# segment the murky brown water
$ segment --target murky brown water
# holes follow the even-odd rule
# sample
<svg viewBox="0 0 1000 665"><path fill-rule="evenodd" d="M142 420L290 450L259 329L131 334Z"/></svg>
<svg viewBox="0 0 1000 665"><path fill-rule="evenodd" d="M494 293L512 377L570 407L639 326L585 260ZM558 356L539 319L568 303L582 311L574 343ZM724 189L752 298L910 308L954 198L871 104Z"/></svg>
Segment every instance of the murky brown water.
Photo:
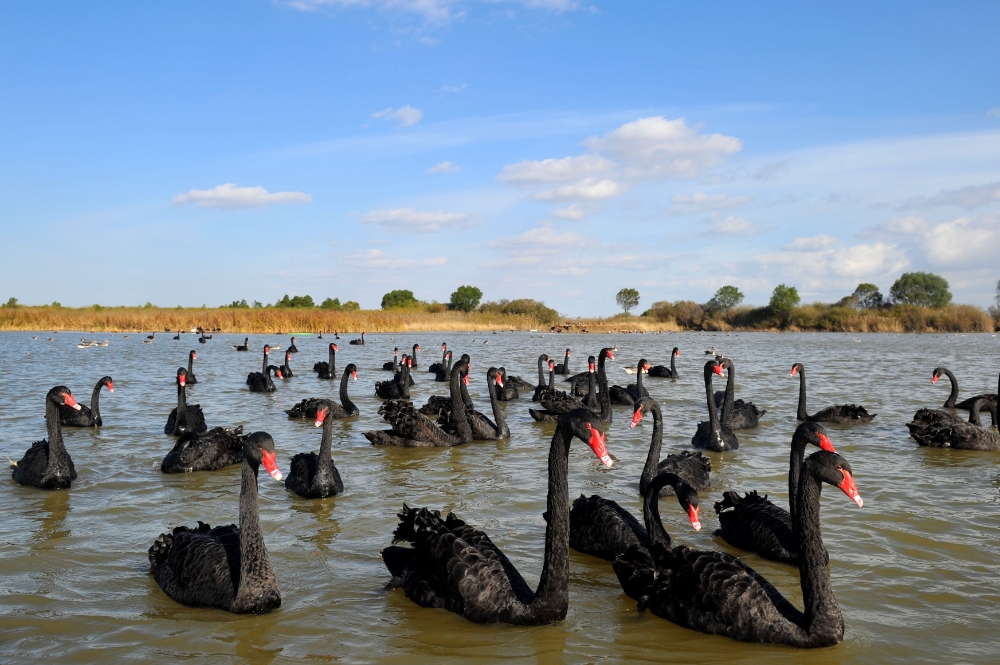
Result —
<svg viewBox="0 0 1000 665"><path fill-rule="evenodd" d="M361 370L350 390L363 415L335 427L334 458L346 485L342 497L303 501L261 475L261 522L282 595L282 608L268 615L247 617L177 605L147 575L146 549L162 530L180 524L237 522L239 466L205 474L163 475L158 464L175 440L161 433L167 414L175 404L174 373L192 347L199 355L189 401L203 405L209 425L239 425L273 434L283 471L295 452L319 449L320 430L287 419L282 411L304 397L335 394L337 383L318 381L309 370L330 340L299 336L294 376L271 395L248 394L244 376L259 368L259 353L235 353L224 335L204 345L162 337L145 346L138 335L115 335L107 348L76 349L76 335L3 333L0 348L9 368L0 391L0 452L18 460L32 441L44 437L44 395L53 385L66 384L85 404L98 377L112 374L116 393L102 393L103 429L63 429L80 477L69 491L41 491L6 480L0 498L0 661L141 662L212 657L212 662L287 663L304 659L399 663L488 662L802 662L802 652L782 647L750 645L688 631L649 614L639 616L606 562L572 552L569 615L561 624L543 627L479 626L446 612L418 608L399 591L383 592L388 575L377 553L389 543L402 502L448 509L488 532L534 587L542 564L547 450L552 428L531 422L525 401L506 404L510 441L471 444L453 449L375 449L360 433L381 426L371 388L393 347L423 344L413 401L446 391L424 371L443 341L474 358L476 407L488 413L484 374L492 363L532 379L538 353L574 348L573 370L582 371L587 353L618 344L619 361L608 365L612 382L626 383L621 367L643 357L664 364L673 345L681 347L678 382L650 378L647 389L664 407L666 427L663 453L687 449L696 424L705 414L701 351L715 345L737 362L738 394L769 410L758 430L740 432L740 451L712 455L714 487L702 495L704 529L695 534L674 502L663 502L664 523L678 541L699 547L728 549L711 534L718 523L710 507L724 489L761 490L786 503L787 448L793 429L798 381L786 377L793 362L802 360L809 371L811 412L833 403L857 402L880 414L871 425L827 428L835 445L851 462L866 506L860 510L837 491L823 493L823 528L834 589L846 619L844 643L809 655L810 662L983 662L998 659L996 626L1000 618L998 454L918 448L903 425L919 407L942 405L949 388L929 383L932 367L945 364L959 376L963 396L996 390L998 338L991 335L696 334L662 335L419 334L370 336L364 348L341 342L338 369L353 361ZM605 470L584 446L575 446L570 459L570 494L599 492L641 515L637 483L648 445L651 423L630 431L626 407L617 407L607 446L618 463ZM801 602L796 570L750 556L744 558L796 603ZM269 342L288 346L288 337L252 335L252 349Z"/></svg>

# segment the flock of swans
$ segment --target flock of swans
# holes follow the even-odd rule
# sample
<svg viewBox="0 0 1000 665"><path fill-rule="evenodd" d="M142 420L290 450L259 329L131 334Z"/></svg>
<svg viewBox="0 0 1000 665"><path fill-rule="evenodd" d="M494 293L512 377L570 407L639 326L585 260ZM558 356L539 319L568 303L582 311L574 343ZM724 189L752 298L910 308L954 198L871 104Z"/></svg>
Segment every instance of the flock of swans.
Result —
<svg viewBox="0 0 1000 665"><path fill-rule="evenodd" d="M699 494L710 487L711 460L700 452L738 449L738 431L757 427L764 412L750 401L736 398L734 361L709 349L703 369L708 419L692 425L691 449L661 458L664 425L660 406L643 385L644 376L677 379L678 347L671 350L669 367L637 361L634 384L609 386L605 363L615 360L616 349L604 348L588 359L586 372L570 374L570 349L560 365L544 353L539 356L537 382L509 375L504 367L488 367L485 372L492 413L477 412L468 391L474 360L466 353L457 360L443 343L441 361L428 366L429 379L447 385L448 395L433 396L421 407L409 400L420 345L401 354L398 348L381 368L393 377L373 385L387 429L363 432L373 446L448 447L511 437L501 403L525 399L533 420L557 423L549 447L544 561L538 586L533 590L489 536L452 514L404 505L397 525L381 557L390 574L388 584L422 607L441 608L478 623L545 624L565 619L569 603L569 548L609 561L624 591L642 609L689 629L745 641L820 648L841 642L845 624L831 586L820 525L820 496L824 483L837 488L859 507L863 506L850 463L837 449L821 423L865 424L877 417L858 404L833 405L810 414L807 408L805 366L795 362L788 376L799 378L798 426L790 436L787 510L758 493L725 491L713 507L721 528L715 533L735 548L799 568L804 609L797 609L769 581L736 556L718 550L698 550L675 542L660 520L659 498L673 496L695 530L701 529ZM179 527L160 535L148 550L149 570L165 593L179 603L245 613L265 612L281 606L281 596L263 539L258 512L259 468L297 495L314 500L343 493L346 487L332 458L333 421L360 414L349 394L349 385L359 378L354 362L337 372L337 343L329 343L327 360L315 362L312 370L322 381L340 378L339 401L324 397L307 398L286 411L289 418L311 420L322 432L318 451L293 455L287 476L279 470L275 442L267 432L244 433L242 427L208 426L200 405L187 403L187 387L196 383L194 350L176 371L177 406L169 413L163 432L178 439L161 463L162 473L189 473L241 465L239 525ZM606 467L614 465L606 444L613 417L612 404L632 407L631 428L648 416L653 424L648 454L638 484L644 505L641 520L612 500L595 495L569 500L568 461L573 440L581 440ZM56 385L45 398L47 438L34 443L17 463L11 460L12 477L18 483L48 490L68 489L78 474L63 441L62 427L101 427L100 398L103 389L114 392L112 376L103 376L94 387L89 407L78 403L69 388ZM907 426L918 445L1000 451L1000 436L980 424L980 411L989 411L996 424L997 394L983 394L958 402L958 382L948 368L934 368L931 381L948 376L952 390L942 409L920 409ZM291 361L297 352L294 337L281 366L270 364L271 346L264 345L261 369L246 376L250 392L272 392L293 375ZM713 379L726 376L725 390L714 391ZM970 411L968 421L954 414L957 408ZM235 351L251 350L247 339ZM560 391L557 377L569 385Z"/></svg>

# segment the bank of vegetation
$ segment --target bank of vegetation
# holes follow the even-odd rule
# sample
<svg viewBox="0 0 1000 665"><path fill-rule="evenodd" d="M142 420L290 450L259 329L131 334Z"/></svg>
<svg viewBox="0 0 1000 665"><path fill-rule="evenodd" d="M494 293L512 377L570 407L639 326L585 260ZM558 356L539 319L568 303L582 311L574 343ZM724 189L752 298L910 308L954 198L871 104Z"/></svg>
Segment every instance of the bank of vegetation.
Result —
<svg viewBox="0 0 1000 665"><path fill-rule="evenodd" d="M733 285L722 286L706 304L683 300L655 302L638 316L629 311L638 308L640 295L636 289L624 288L615 297L624 313L608 318L565 318L539 300L522 299L481 302L482 292L475 286L459 286L447 303L419 301L410 290L394 290L384 295L381 310L362 310L357 302L328 298L318 304L309 296L285 296L272 305L241 300L216 308L160 308L149 303L136 307L62 307L58 302L42 306L23 306L14 297L0 307L0 330L72 330L101 332L188 331L264 333L297 332L388 333L414 331L532 330L566 332L774 331L879 332L992 332L1000 329L1000 282L997 288L997 305L986 310L974 306L953 304L946 280L929 273L906 273L895 282L887 298L872 284L860 284L855 292L835 303L801 304L796 286L777 285L767 306L744 306L742 292Z"/></svg>

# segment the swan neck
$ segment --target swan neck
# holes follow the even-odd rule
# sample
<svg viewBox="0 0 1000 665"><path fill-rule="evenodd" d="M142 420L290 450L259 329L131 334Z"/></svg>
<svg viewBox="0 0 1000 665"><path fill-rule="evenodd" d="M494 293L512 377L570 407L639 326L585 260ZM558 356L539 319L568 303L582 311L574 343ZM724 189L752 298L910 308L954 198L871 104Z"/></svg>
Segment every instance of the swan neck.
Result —
<svg viewBox="0 0 1000 665"><path fill-rule="evenodd" d="M562 376L567 376L570 374L569 370L569 366L570 354L568 349L564 357L564 361L563 365Z"/></svg>
<svg viewBox="0 0 1000 665"><path fill-rule="evenodd" d="M329 349L329 362L328 360L329 368L329 373L330 377L335 377L336 370L335 361L336 353L332 346Z"/></svg>
<svg viewBox="0 0 1000 665"><path fill-rule="evenodd" d="M99 404L101 391L103 384L103 379L98 382L92 392L91 407L90 423L95 424L100 418Z"/></svg>
<svg viewBox="0 0 1000 665"><path fill-rule="evenodd" d="M503 414L497 395L495 381L487 374L487 382L490 401L498 436L500 438L509 438L509 429L505 421Z"/></svg>
<svg viewBox="0 0 1000 665"><path fill-rule="evenodd" d="M264 352L263 355L262 367L262 371L266 376L268 373L268 362L269 356L267 352Z"/></svg>
<svg viewBox="0 0 1000 665"><path fill-rule="evenodd" d="M719 426L719 421L714 399L712 369L708 366L705 371L705 385L706 389L709 415L709 420L711 428L715 433Z"/></svg>
<svg viewBox="0 0 1000 665"><path fill-rule="evenodd" d="M257 476L259 467L244 459L241 469L240 514L240 574L234 605L236 609L251 607L257 602L262 590L272 582L276 585L263 540L259 519Z"/></svg>
<svg viewBox="0 0 1000 665"><path fill-rule="evenodd" d="M66 452L61 429L59 407L52 400L46 398L46 418L47 439L49 446L49 451L46 475L51 475L62 468L63 462L68 456Z"/></svg>
<svg viewBox="0 0 1000 665"><path fill-rule="evenodd" d="M723 415L724 423L728 424L731 420L733 416L734 404L735 380L735 372L733 364L730 361L727 365L727 382L724 396L723 407Z"/></svg>
<svg viewBox="0 0 1000 665"><path fill-rule="evenodd" d="M181 416L186 414L186 410L187 406L186 401L186 387L182 385L178 382L178 394L177 417L177 422L180 422Z"/></svg>
<svg viewBox="0 0 1000 665"><path fill-rule="evenodd" d="M797 411L797 420L804 421L808 420L807 411L806 383L804 367L800 366L799 369L799 378L800 386Z"/></svg>
<svg viewBox="0 0 1000 665"><path fill-rule="evenodd" d="M467 443L473 439L471 428L468 422L462 388L462 379L461 372L455 371L451 373L449 386L452 405L453 416L459 439L463 443Z"/></svg>
<svg viewBox="0 0 1000 665"><path fill-rule="evenodd" d="M417 345L414 345L412 349L412 363L414 367L418 367L417 358L417 352L418 350Z"/></svg>
<svg viewBox="0 0 1000 665"><path fill-rule="evenodd" d="M345 369L341 382L339 393L341 404L345 410L351 413L357 412L357 408L354 403L350 400L348 392L348 384L350 376L350 372Z"/></svg>
<svg viewBox="0 0 1000 665"><path fill-rule="evenodd" d="M642 395L643 387L643 370L641 366L637 364L637 375L636 379L637 393L637 399L641 399Z"/></svg>
<svg viewBox="0 0 1000 665"><path fill-rule="evenodd" d="M804 460L806 443L793 437L790 452L788 488L789 511L794 525L795 516L797 509L797 497L800 485L800 481L801 471Z"/></svg>
<svg viewBox="0 0 1000 665"><path fill-rule="evenodd" d="M954 408L959 394L959 389L957 379L953 373L948 369L944 369L943 372L949 379L951 388L949 396L943 406L946 408Z"/></svg>
<svg viewBox="0 0 1000 665"><path fill-rule="evenodd" d="M676 495L680 497L679 484L682 478L672 473L663 473L656 477L649 486L649 490L644 498L643 509L644 522L651 543L663 543L669 547L672 539L663 526L659 509L659 497L661 489L668 484L675 488Z"/></svg>
<svg viewBox="0 0 1000 665"><path fill-rule="evenodd" d="M670 369L671 371L671 378L676 379L677 375L675 363L676 361L676 353L672 352L671 353Z"/></svg>
<svg viewBox="0 0 1000 665"><path fill-rule="evenodd" d="M333 420L332 413L328 412L322 427L322 436L320 449L317 468L318 473L326 469L331 465L332 455L332 438Z"/></svg>
<svg viewBox="0 0 1000 665"><path fill-rule="evenodd" d="M650 409L653 420L653 431L647 458L640 479L640 493L645 497L648 493L649 485L653 478L658 468L662 445L662 415L658 404L655 403Z"/></svg>
<svg viewBox="0 0 1000 665"><path fill-rule="evenodd" d="M596 377L594 372L588 372L588 388L587 407L592 410L599 409L597 402Z"/></svg>
<svg viewBox="0 0 1000 665"><path fill-rule="evenodd" d="M598 362L597 380L600 387L598 396L600 408L600 416L603 422L608 423L612 421L611 401L610 398L607 378L605 368L606 354L601 353Z"/></svg>
<svg viewBox="0 0 1000 665"><path fill-rule="evenodd" d="M538 386L545 386L546 384L544 376L544 372L543 368L544 362L544 355L539 356L538 363Z"/></svg>
<svg viewBox="0 0 1000 665"><path fill-rule="evenodd" d="M193 376L193 358L189 353L189 357L187 371L189 376Z"/></svg>
<svg viewBox="0 0 1000 665"><path fill-rule="evenodd" d="M821 481L806 470L801 475L796 501L797 507L792 521L798 537L800 579L804 605L803 628L813 643L824 644L834 644L841 641L844 629L843 616L832 591L826 565L826 560L820 528L820 505Z"/></svg>
<svg viewBox="0 0 1000 665"><path fill-rule="evenodd" d="M568 589L569 575L569 522L568 455L572 437L569 417L564 417L560 421L551 443L548 461L548 484L547 503L548 519L546 529L544 562L539 584L531 606L532 614L559 621L566 616L569 599Z"/></svg>

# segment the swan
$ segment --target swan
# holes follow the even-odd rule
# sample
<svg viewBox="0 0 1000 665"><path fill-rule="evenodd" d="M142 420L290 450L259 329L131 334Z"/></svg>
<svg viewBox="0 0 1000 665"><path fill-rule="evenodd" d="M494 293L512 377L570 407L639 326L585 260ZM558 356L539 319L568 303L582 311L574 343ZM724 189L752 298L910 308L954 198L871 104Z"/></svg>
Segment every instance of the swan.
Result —
<svg viewBox="0 0 1000 665"><path fill-rule="evenodd" d="M550 359L548 362L550 371L549 388L541 393L538 401L545 408L541 410L529 408L529 414L536 422L557 422L561 416L574 410L587 408L584 403L565 392L554 389L555 366L555 362Z"/></svg>
<svg viewBox="0 0 1000 665"><path fill-rule="evenodd" d="M767 411L759 409L751 402L744 402L744 400L734 400L735 380L735 369L731 360L727 357L723 362L723 368L728 372L727 383L725 391L718 391L714 393L714 400L717 409L721 410L721 421L732 430L743 429L751 429L759 426L759 420Z"/></svg>
<svg viewBox="0 0 1000 665"><path fill-rule="evenodd" d="M497 396L497 386L502 388L503 382L502 377L497 367L490 367L487 372L487 384L493 416L493 420L481 413L475 410L464 381L460 386L467 419L473 435L473 440L500 440L510 438L510 431L505 421ZM450 399L441 410L437 423L447 432L454 435L458 435L459 431L454 419L454 414Z"/></svg>
<svg viewBox="0 0 1000 665"><path fill-rule="evenodd" d="M855 484L850 464L840 455L821 450L811 455L803 464L793 524L798 538L800 579L805 609L801 612L762 576L736 557L721 551L701 551L685 546L672 547L667 543L655 542L648 551L634 546L615 560L614 567L619 579L646 581L637 606L681 626L746 642L775 643L804 648L831 646L842 642L844 630L843 616L831 589L820 528L820 499L822 483L826 482L840 489L860 507L864 505Z"/></svg>
<svg viewBox="0 0 1000 665"><path fill-rule="evenodd" d="M566 347L565 353L564 362L555 366L555 372L563 376L569 376L570 372L569 371L570 349Z"/></svg>
<svg viewBox="0 0 1000 665"><path fill-rule="evenodd" d="M392 380L376 382L374 396L382 397L384 399L402 399L409 400L409 395L410 361L408 356L404 354L401 361L401 371L396 374Z"/></svg>
<svg viewBox="0 0 1000 665"><path fill-rule="evenodd" d="M327 418L336 419L351 417L359 414L358 408L350 399L348 393L348 379L350 378L357 382L357 367L352 363L346 366L341 380L339 396L341 404L327 400L315 398L307 398L285 412L291 418L309 418L316 419L317 409L320 403L328 401L327 408Z"/></svg>
<svg viewBox="0 0 1000 665"><path fill-rule="evenodd" d="M656 377L676 379L678 375L675 364L676 357L679 357L679 351L678 347L674 347L671 353L670 360L670 367L668 368L662 365L658 365L651 367L648 374L652 377Z"/></svg>
<svg viewBox="0 0 1000 665"><path fill-rule="evenodd" d="M313 371L318 373L318 379L330 380L336 378L336 352L340 350L335 343L330 343L328 347L328 362L321 361L314 364Z"/></svg>
<svg viewBox="0 0 1000 665"><path fill-rule="evenodd" d="M452 358L453 356L451 351L445 351L445 362L439 366L435 373L435 381L440 382L445 382L449 381L451 372L452 362Z"/></svg>
<svg viewBox="0 0 1000 665"><path fill-rule="evenodd" d="M84 427L102 426L103 422L100 414L99 403L101 388L106 385L110 394L114 392L112 377L104 376L98 381L93 390L90 408L78 404L74 407L64 403L58 407L60 424L65 426Z"/></svg>
<svg viewBox="0 0 1000 665"><path fill-rule="evenodd" d="M187 432L181 435L176 444L161 462L161 472L166 473L184 473L198 471L214 471L240 462L243 457L243 446L246 436L242 435L243 427L239 426L235 430L221 427L217 427L202 433Z"/></svg>
<svg viewBox="0 0 1000 665"><path fill-rule="evenodd" d="M351 345L363 345L365 344L364 337L365 333L363 331L361 334L361 338L359 339L350 340L349 343Z"/></svg>
<svg viewBox="0 0 1000 665"><path fill-rule="evenodd" d="M869 414L866 409L862 406L852 404L848 405L837 405L823 409L812 415L807 414L806 407L806 387L804 366L800 363L794 363L788 377L794 377L798 372L800 381L800 385L797 415L797 419L802 421L827 422L846 424L862 422L871 422L877 414Z"/></svg>
<svg viewBox="0 0 1000 665"><path fill-rule="evenodd" d="M513 378L508 379L505 368L501 366L498 370L501 381L498 385L497 396L499 400L504 402L518 400L520 396L517 385L513 382Z"/></svg>
<svg viewBox="0 0 1000 665"><path fill-rule="evenodd" d="M271 379L271 373L273 370L278 379L283 378L279 368L273 365L268 365L270 346L265 344L263 352L262 372L253 372L248 375L245 383L248 385L251 392L274 392L276 388Z"/></svg>
<svg viewBox="0 0 1000 665"><path fill-rule="evenodd" d="M573 503L570 512L570 547L577 551L613 562L617 556L624 555L629 548L634 545L648 548L652 543L649 519L645 527L629 512L616 502L596 495L588 497L581 494ZM688 515L693 529L700 530L698 493L674 473L662 472L649 485L653 492L644 502L644 517L647 511L646 504L655 505L656 522L659 522L657 503L660 489L670 485L682 508Z"/></svg>
<svg viewBox="0 0 1000 665"><path fill-rule="evenodd" d="M912 422L907 424L910 434L919 445L931 447L949 447L954 449L992 451L1000 451L1000 436L989 429L983 428L980 423L980 410L990 410L994 426L998 423L996 408L987 399L977 398L970 407L970 417L968 423L949 413L937 410L923 409L917 411Z"/></svg>
<svg viewBox="0 0 1000 665"><path fill-rule="evenodd" d="M417 359L417 352L421 350L420 344L414 344L412 347L412 352L410 355L410 359L412 363L411 368L418 368ZM412 376L411 379L412 382ZM410 384L413 385L413 383Z"/></svg>
<svg viewBox="0 0 1000 665"><path fill-rule="evenodd" d="M428 368L428 372L435 373L445 365L447 361L447 346L446 342L441 344L442 356L442 361L439 363L432 363Z"/></svg>
<svg viewBox="0 0 1000 665"><path fill-rule="evenodd" d="M953 408L965 410L969 410L976 399L981 398L992 404L995 409L997 402L997 394L993 393L983 394L968 398L956 404L959 391L958 383L956 377L949 369L942 367L938 367L933 370L932 379L932 384L936 384L941 374L948 376L951 386L951 391L948 398L943 405L944 408Z"/></svg>
<svg viewBox="0 0 1000 665"><path fill-rule="evenodd" d="M293 377L292 371L290 367L290 360L292 351L290 350L286 350L284 358L284 364L279 368L281 372L281 379L289 379Z"/></svg>
<svg viewBox="0 0 1000 665"><path fill-rule="evenodd" d="M145 344L150 344L154 342L155 340L155 332L153 332L150 336L147 336L145 340L143 340L144 345Z"/></svg>
<svg viewBox="0 0 1000 665"><path fill-rule="evenodd" d="M382 369L388 371L397 372L399 369L399 350L397 346L394 350L394 355L392 361L388 361L384 363Z"/></svg>
<svg viewBox="0 0 1000 665"><path fill-rule="evenodd" d="M548 356L543 354L539 358L538 369L539 383L537 384L531 383L519 376L514 376L508 377L504 373L504 380L505 386L516 388L519 394L523 392L525 394L536 391L536 387L540 384L544 384L543 363L548 360ZM544 355L544 361L542 358Z"/></svg>
<svg viewBox="0 0 1000 665"><path fill-rule="evenodd" d="M344 486L339 473L331 458L333 415L334 402L323 400L318 405L315 417L315 427L323 427L319 455L313 452L297 454L291 458L289 475L285 478L286 488L304 498L323 498L343 493Z"/></svg>
<svg viewBox="0 0 1000 665"><path fill-rule="evenodd" d="M237 351L248 351L249 349L248 341L248 337L246 337L242 345L231 345Z"/></svg>
<svg viewBox="0 0 1000 665"><path fill-rule="evenodd" d="M263 613L279 607L281 602L279 588L269 561L261 530L258 509L257 475L261 464L277 482L283 478L277 466L273 440L266 432L254 432L244 442L241 477L239 524L213 528L200 521L195 528L181 526L160 535L149 549L150 572L163 591L174 600L185 605L199 607L215 607L235 613Z"/></svg>
<svg viewBox="0 0 1000 665"><path fill-rule="evenodd" d="M649 493L649 486L655 473L670 472L676 474L695 491L708 489L710 485L711 461L700 452L685 451L668 455L665 459L660 460L662 446L663 420L659 403L651 397L646 397L636 403L630 427L634 429L642 420L645 413L651 413L653 418L653 430L646 461L640 477L639 488L640 494L644 496ZM662 488L662 494L667 495L673 491L673 486L669 484Z"/></svg>
<svg viewBox="0 0 1000 665"><path fill-rule="evenodd" d="M80 409L70 390L64 386L56 386L46 393L45 414L47 438L33 443L18 463L11 460L12 478L21 485L28 485L43 489L65 489L71 487L71 482L77 478L75 467L65 447L60 424L59 408L63 405L76 409Z"/></svg>
<svg viewBox="0 0 1000 665"><path fill-rule="evenodd" d="M190 350L189 354L187 372L187 384L192 385L198 383L197 379L194 374L193 369L193 363L196 358L196 354L194 350Z"/></svg>
<svg viewBox="0 0 1000 665"><path fill-rule="evenodd" d="M720 522L720 529L714 533L733 547L754 552L764 558L794 565L798 563L798 547L791 513L769 501L766 495L762 497L755 491L747 493L741 498L737 492L729 491L723 493L723 500L714 505ZM790 508L795 509L799 478L807 443L832 453L837 453L822 426L817 423L808 422L798 425L791 442L788 483Z"/></svg>
<svg viewBox="0 0 1000 665"><path fill-rule="evenodd" d="M713 359L705 363L704 376L709 415L709 420L699 422L696 432L692 439L692 445L697 448L712 450L718 452L738 449L739 445L737 437L727 425L719 421L714 399L712 387L712 374L721 375L723 365L718 361Z"/></svg>
<svg viewBox="0 0 1000 665"><path fill-rule="evenodd" d="M364 432L364 436L374 445L387 445L407 447L430 447L453 446L467 443L474 439L466 414L460 384L468 382L469 364L461 359L454 365L450 383L450 392L456 435L445 432L426 416L418 412L409 401L391 399L384 402L378 412L383 415L383 419L391 424L390 430Z"/></svg>
<svg viewBox="0 0 1000 665"><path fill-rule="evenodd" d="M633 406L636 400L648 396L648 392L643 386L643 374L648 371L649 367L648 362L644 359L640 359L637 364L636 379L636 383L623 388L617 385L611 386L609 394L612 404L620 405Z"/></svg>
<svg viewBox="0 0 1000 665"><path fill-rule="evenodd" d="M424 508L412 509L404 504L399 523L393 535L393 543L410 542L412 547L391 546L382 551L381 556L391 575L390 588L401 587L408 598L423 607L443 608L476 623L505 623L525 625L547 625L565 618L569 602L569 497L567 485L569 447L574 437L586 442L605 466L613 463L606 449L602 423L587 410L579 410L562 416L552 439L549 456L547 511L549 517L546 529L544 562L538 588L534 593L504 554L485 533L472 528L452 514L442 518L441 513Z"/></svg>
<svg viewBox="0 0 1000 665"><path fill-rule="evenodd" d="M186 433L199 433L208 430L200 404L188 405L186 401L186 370L181 366L177 371L178 405L170 413L164 429L165 434L179 436Z"/></svg>
<svg viewBox="0 0 1000 665"><path fill-rule="evenodd" d="M295 339L297 339L293 336L290 341L290 345L286 353L298 353L298 350L295 344Z"/></svg>

